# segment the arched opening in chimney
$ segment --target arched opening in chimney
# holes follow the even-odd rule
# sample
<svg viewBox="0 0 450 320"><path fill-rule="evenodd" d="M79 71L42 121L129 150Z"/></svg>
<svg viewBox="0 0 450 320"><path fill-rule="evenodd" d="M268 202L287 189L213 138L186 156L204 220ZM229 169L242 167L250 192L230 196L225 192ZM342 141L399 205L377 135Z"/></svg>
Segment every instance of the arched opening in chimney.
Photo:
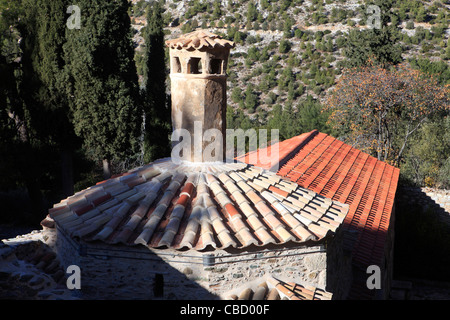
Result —
<svg viewBox="0 0 450 320"><path fill-rule="evenodd" d="M190 58L189 62L188 63L188 74L201 74L202 72L202 67L201 58Z"/></svg>
<svg viewBox="0 0 450 320"><path fill-rule="evenodd" d="M176 73L180 73L182 72L181 67L181 65L179 57L173 57L173 72Z"/></svg>
<svg viewBox="0 0 450 320"><path fill-rule="evenodd" d="M211 67L211 74L222 74L222 67L223 61L220 59L211 59L210 65Z"/></svg>

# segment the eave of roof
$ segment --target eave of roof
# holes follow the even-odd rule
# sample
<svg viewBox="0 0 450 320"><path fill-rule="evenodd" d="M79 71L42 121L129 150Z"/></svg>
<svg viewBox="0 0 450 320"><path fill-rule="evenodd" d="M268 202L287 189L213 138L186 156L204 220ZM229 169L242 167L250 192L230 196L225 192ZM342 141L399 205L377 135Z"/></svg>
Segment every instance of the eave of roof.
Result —
<svg viewBox="0 0 450 320"><path fill-rule="evenodd" d="M309 285L305 285L292 282L285 282L270 276L256 286L246 285L245 288L241 288L238 294L230 294L227 298L231 300L331 300L333 295L325 290Z"/></svg>
<svg viewBox="0 0 450 320"><path fill-rule="evenodd" d="M172 49L192 49L199 50L203 48L213 49L214 48L225 48L230 49L235 47L234 42L227 40L223 39L219 36L210 32L203 30L199 31L196 31L183 35L179 38L166 41L166 45Z"/></svg>

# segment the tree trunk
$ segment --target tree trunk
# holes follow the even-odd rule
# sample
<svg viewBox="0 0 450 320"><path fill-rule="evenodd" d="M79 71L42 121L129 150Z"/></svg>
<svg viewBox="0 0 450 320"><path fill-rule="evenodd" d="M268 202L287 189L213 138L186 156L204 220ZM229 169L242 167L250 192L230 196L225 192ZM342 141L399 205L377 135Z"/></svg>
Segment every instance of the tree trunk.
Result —
<svg viewBox="0 0 450 320"><path fill-rule="evenodd" d="M74 189L73 166L73 155L72 150L66 148L61 151L61 167L62 189L64 197L68 197L74 194Z"/></svg>
<svg viewBox="0 0 450 320"><path fill-rule="evenodd" d="M110 161L109 159L104 159L103 162L103 178L106 180L111 178L111 174Z"/></svg>

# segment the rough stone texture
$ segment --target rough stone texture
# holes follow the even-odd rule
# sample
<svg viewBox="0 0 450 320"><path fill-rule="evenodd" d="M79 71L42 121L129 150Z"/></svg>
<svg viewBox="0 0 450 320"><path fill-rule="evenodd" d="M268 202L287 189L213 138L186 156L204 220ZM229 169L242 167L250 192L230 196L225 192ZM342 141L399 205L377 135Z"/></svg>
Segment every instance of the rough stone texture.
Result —
<svg viewBox="0 0 450 320"><path fill-rule="evenodd" d="M402 187L401 192L400 192L403 201L408 201L412 205L417 205L421 207L423 211L430 209L432 209L439 214L439 216L443 222L450 224L450 190L430 188L422 188L406 187Z"/></svg>
<svg viewBox="0 0 450 320"><path fill-rule="evenodd" d="M326 246L327 250L326 265L327 263L326 274L327 282L326 291L333 293L333 300L345 300L348 296L353 279L352 267L351 252L345 251L343 245L342 246L344 233L342 228L339 228L331 241L327 241Z"/></svg>
<svg viewBox="0 0 450 320"><path fill-rule="evenodd" d="M190 134L191 157L183 156L183 160L198 162L223 161L225 153L224 142L226 127L226 81L227 77L225 72L230 48L216 48L214 49L188 50L182 49L170 49L171 71L172 113L172 126L174 130L181 129L187 130ZM207 160L202 156L205 150L212 143L208 137L204 137L204 132L210 129L217 129L221 134L222 152L213 153L213 158L209 153ZM197 68L192 66L194 60L201 61L202 68L197 73ZM213 61L221 61L219 70L214 70ZM196 122L200 123L201 129L196 131L194 126ZM173 148L177 146L178 142L174 141ZM202 139L202 143L198 142Z"/></svg>
<svg viewBox="0 0 450 320"><path fill-rule="evenodd" d="M90 244L86 247L81 246L58 230L57 251L62 264L66 268L70 265L78 265L81 270L81 290L80 294L82 299L225 299L227 293L247 282L255 281L269 275L282 280L306 284L327 290L331 284L332 289L343 281L329 278L332 277L347 279L350 271L349 263L342 260L343 256L330 250L340 250L341 244L335 243L326 249L324 245L296 246L275 246L264 248L255 248L251 250L217 250L209 252L185 251L149 249L145 247L108 246L103 244ZM347 288L343 287L337 294L336 299L345 298ZM327 268L333 271L332 275L328 273ZM332 237L328 242L333 243Z"/></svg>
<svg viewBox="0 0 450 320"><path fill-rule="evenodd" d="M46 236L44 231L33 231L32 233L18 236L15 238L5 239L0 242L0 299L23 300L70 300L77 299L73 292L67 289L65 274L59 264L59 262L51 248L47 246L44 242L50 238Z"/></svg>
<svg viewBox="0 0 450 320"><path fill-rule="evenodd" d="M427 196L438 205L449 215L450 215L450 190L441 189L427 188L421 188L421 193L423 193ZM423 195L422 198L424 198Z"/></svg>

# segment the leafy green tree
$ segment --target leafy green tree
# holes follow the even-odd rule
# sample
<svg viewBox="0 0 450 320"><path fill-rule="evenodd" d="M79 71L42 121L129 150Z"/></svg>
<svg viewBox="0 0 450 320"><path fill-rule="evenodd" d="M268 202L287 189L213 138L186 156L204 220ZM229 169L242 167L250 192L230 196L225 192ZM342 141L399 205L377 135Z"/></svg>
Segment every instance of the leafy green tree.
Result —
<svg viewBox="0 0 450 320"><path fill-rule="evenodd" d="M298 120L298 114L293 108L292 103L285 103L284 108L279 104L274 105L271 113L271 117L268 121L267 125L268 129L278 129L280 141L285 140L297 135L301 134L303 131L300 124Z"/></svg>
<svg viewBox="0 0 450 320"><path fill-rule="evenodd" d="M2 55L0 63L5 69L0 72L5 83L0 94L3 101L0 113L8 115L4 124L7 129L13 124L16 130L8 130L8 138L2 141L0 149L6 147L14 162L6 165L10 169L17 167L15 178L9 187L26 187L35 219L41 219L44 213L43 194L42 189L50 191L52 196L68 196L73 194L73 181L72 158L73 150L77 144L71 122L69 120L70 114L65 93L63 46L65 40L66 14L68 4L65 0L9 1L0 2L1 20L1 33ZM14 42L21 44L15 47ZM56 191L55 184L59 185Z"/></svg>
<svg viewBox="0 0 450 320"><path fill-rule="evenodd" d="M41 123L35 118L41 114L49 114L48 110L43 110L39 96L40 89L45 89L42 84L45 79L38 81L34 71L38 63L42 63L36 55L34 44L40 40L42 28L37 28L43 15L47 14L47 19L52 20L53 16L46 10L39 15L38 7L43 1L21 1L1 0L0 5L0 172L1 177L0 190L24 190L22 206L27 206L26 211L20 211L6 206L4 211L15 210L11 217L15 222L23 218L26 223L34 223L41 220L45 211L43 199L42 185L49 186L48 181L55 177L55 168L60 165L58 153L51 148L55 146L52 139L44 134L50 132L47 128L53 119L46 119ZM43 48L52 49L48 47L45 39L41 39ZM50 31L47 37L52 39L55 35Z"/></svg>
<svg viewBox="0 0 450 320"><path fill-rule="evenodd" d="M404 163L401 168L401 178L408 181L416 185L422 186L446 188L450 187L450 176L446 174L449 169L450 160L450 117L438 118L424 124L411 139L412 141L409 148L405 153Z"/></svg>
<svg viewBox="0 0 450 320"><path fill-rule="evenodd" d="M67 29L67 41L64 46L65 58L68 74L68 92L70 106L73 116L72 120L76 134L82 138L87 153L94 159L102 161L104 177L108 179L111 175L110 161L123 161L139 154L142 117L139 98L139 89L133 49L130 19L128 15L129 2L125 0L112 1L102 0L96 1L80 0L73 3L79 6L81 13L81 29Z"/></svg>
<svg viewBox="0 0 450 320"><path fill-rule="evenodd" d="M443 61L431 61L425 58L411 58L407 60L414 69L418 69L427 74L432 75L436 78L440 85L445 85L450 84L450 68L449 64L448 64Z"/></svg>
<svg viewBox="0 0 450 320"><path fill-rule="evenodd" d="M238 103L242 100L242 89L239 87L234 87L231 94L231 98L233 102Z"/></svg>
<svg viewBox="0 0 450 320"><path fill-rule="evenodd" d="M422 6L418 11L416 17L416 21L419 22L425 22L425 21L427 17L427 15L424 7Z"/></svg>
<svg viewBox="0 0 450 320"><path fill-rule="evenodd" d="M408 147L410 139L417 130L432 117L438 115L442 116L449 112L449 87L441 87L436 78L425 74L408 66L403 64L389 70L371 64L367 67L350 71L341 77L326 105L326 110L331 113L329 120L331 125L352 144L365 151L374 154L379 160L388 161L399 166Z"/></svg>
<svg viewBox="0 0 450 320"><path fill-rule="evenodd" d="M145 123L144 146L144 162L148 163L157 159L170 156L170 144L169 137L171 125L171 110L169 109L168 100L166 93L166 79L167 75L165 58L164 33L164 26L162 18L163 8L158 0L151 5L148 6L147 17L148 24L143 34L146 45L144 55L143 73L144 79L144 111Z"/></svg>
<svg viewBox="0 0 450 320"><path fill-rule="evenodd" d="M13 187L17 187L21 182L25 180L21 174L20 164L25 163L26 158L30 149L28 134L28 128L25 119L26 112L19 88L21 72L21 62L22 51L19 44L21 35L18 29L19 18L23 16L21 4L17 1L11 0L1 0L0 5L0 111L0 175L4 178L0 180L0 189L4 190ZM29 188L29 184L25 187Z"/></svg>

